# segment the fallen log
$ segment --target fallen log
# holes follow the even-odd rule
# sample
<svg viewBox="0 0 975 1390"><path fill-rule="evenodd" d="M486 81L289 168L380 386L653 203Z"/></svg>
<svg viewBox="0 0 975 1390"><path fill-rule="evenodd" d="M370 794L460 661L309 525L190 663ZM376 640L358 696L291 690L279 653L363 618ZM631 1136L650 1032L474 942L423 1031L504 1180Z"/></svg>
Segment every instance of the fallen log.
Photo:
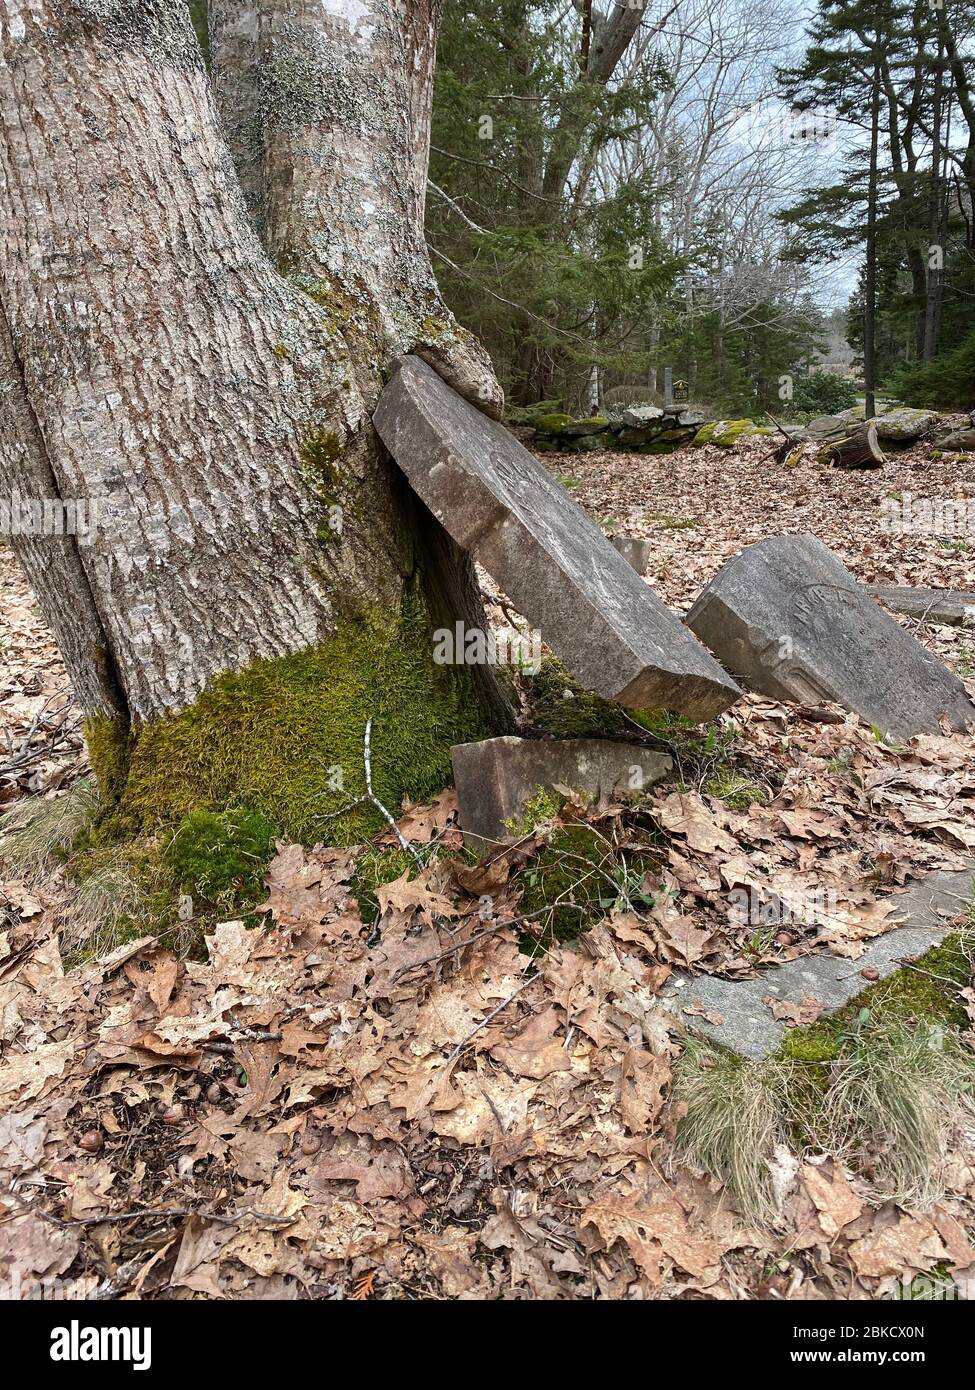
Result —
<svg viewBox="0 0 975 1390"><path fill-rule="evenodd" d="M836 467L852 469L870 469L882 467L886 460L885 456L878 443L876 424L872 420L866 422L850 434L842 438L824 443L818 457L821 462L827 462Z"/></svg>

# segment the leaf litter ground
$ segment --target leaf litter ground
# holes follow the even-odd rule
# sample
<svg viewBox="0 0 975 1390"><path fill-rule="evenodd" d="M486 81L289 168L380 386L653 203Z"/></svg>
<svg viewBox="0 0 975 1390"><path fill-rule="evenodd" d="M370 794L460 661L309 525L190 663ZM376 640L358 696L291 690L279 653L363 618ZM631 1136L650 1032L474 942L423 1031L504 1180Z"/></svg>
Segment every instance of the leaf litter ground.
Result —
<svg viewBox="0 0 975 1390"><path fill-rule="evenodd" d="M256 929L234 920L211 925L206 960L181 959L146 937L66 972L60 943L70 935L72 887L56 874L45 883L4 882L0 928L0 1279L17 1297L53 1287L72 1297L445 1299L875 1298L897 1281L941 1271L964 1293L975 1290L975 1132L963 1109L952 1120L938 1201L901 1208L832 1154L799 1142L774 1150L775 1221L760 1228L740 1215L721 1181L674 1161L681 1106L672 1096L673 1075L695 1021L658 997L673 968L716 971L733 978L810 951L834 951L855 964L866 940L888 928L900 886L934 868L962 868L975 846L975 770L965 736L925 737L891 748L836 707L801 710L748 696L720 722L733 764L755 798L720 797L697 762L634 806L607 806L588 819L608 851L575 885L609 906L586 934L567 944L531 936L520 889L553 832L545 823L480 869L464 862L450 790L429 807L406 807L398 825L426 866L378 888L375 919L363 923L351 885L363 850L278 845ZM975 589L972 546L882 531L879 507L889 495L975 497L975 484L919 447L898 455L877 475L775 465L765 438L728 452L706 447L665 457L610 454L546 456L545 462L605 526L655 540L649 580L668 604L685 609L727 556L764 535L809 530L835 549L861 580ZM54 796L89 770L61 664L14 559L1 553L0 697L6 733L2 801ZM804 907L781 930L757 931L729 910L735 890ZM618 853L653 843L655 866L628 896L601 883ZM968 679L971 633L914 625L917 635ZM584 814L569 802L556 827ZM789 1022L815 1019L814 999Z"/></svg>

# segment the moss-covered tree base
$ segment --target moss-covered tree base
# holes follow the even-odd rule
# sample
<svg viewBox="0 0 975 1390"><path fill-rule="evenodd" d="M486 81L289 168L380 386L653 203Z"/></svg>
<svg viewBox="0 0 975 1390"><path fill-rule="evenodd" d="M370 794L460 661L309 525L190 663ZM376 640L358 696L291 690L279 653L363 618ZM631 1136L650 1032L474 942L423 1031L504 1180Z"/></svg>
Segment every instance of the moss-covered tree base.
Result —
<svg viewBox="0 0 975 1390"><path fill-rule="evenodd" d="M90 755L101 788L115 803L106 828L114 835L131 836L174 825L191 812L243 807L265 816L279 832L307 844L322 839L338 843L359 840L382 826L381 818L369 804L336 816L365 791L364 733L371 717L371 762L374 793L395 815L405 795L415 800L437 793L450 779L450 745L483 737L487 732L468 670L434 665L431 629L423 604L411 594L400 615L380 612L345 621L333 638L317 647L221 676L187 710L134 730L102 719L87 727Z"/></svg>

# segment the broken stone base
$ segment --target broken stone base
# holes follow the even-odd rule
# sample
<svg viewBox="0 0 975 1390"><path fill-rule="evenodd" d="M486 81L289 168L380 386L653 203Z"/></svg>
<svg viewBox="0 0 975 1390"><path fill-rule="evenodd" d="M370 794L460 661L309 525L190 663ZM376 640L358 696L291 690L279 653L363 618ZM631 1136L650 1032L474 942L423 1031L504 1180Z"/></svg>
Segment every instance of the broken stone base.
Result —
<svg viewBox="0 0 975 1390"><path fill-rule="evenodd" d="M961 681L881 608L828 548L811 535L774 537L754 544L725 564L699 597L687 617L687 624L734 674L773 699L809 704L831 699L885 733L906 739L920 733L937 733L944 717L955 730L963 730L975 714Z"/></svg>
<svg viewBox="0 0 975 1390"><path fill-rule="evenodd" d="M530 740L507 736L452 747L451 754L462 828L466 842L479 849L517 833L526 805L541 789L573 789L597 804L609 801L617 787L630 796L667 776L673 767L670 757L639 745L595 739L561 740Z"/></svg>
<svg viewBox="0 0 975 1390"><path fill-rule="evenodd" d="M402 357L373 417L377 431L414 490L459 546L473 554L585 688L632 708L666 708L699 722L726 710L739 696L739 688L626 562L587 515L503 426L479 413L418 357Z"/></svg>
<svg viewBox="0 0 975 1390"><path fill-rule="evenodd" d="M857 960L831 955L801 957L744 981L730 981L711 976L674 978L664 996L674 1013L714 1042L746 1058L759 1059L779 1049L787 1031L786 1023L775 1019L764 997L800 1005L809 997L833 1012L881 979L940 944L948 933L951 920L959 915L973 890L973 869L957 872L935 872L916 882L896 900L903 924L870 941ZM721 1019L720 1023L710 1022L696 1011L698 1007ZM693 1015L684 1011L696 1005Z"/></svg>
<svg viewBox="0 0 975 1390"><path fill-rule="evenodd" d="M647 539L620 535L616 535L610 538L613 546L625 559L638 575L644 576L648 568L651 556L651 542Z"/></svg>
<svg viewBox="0 0 975 1390"><path fill-rule="evenodd" d="M975 594L943 589L909 586L870 586L870 591L889 609L913 618L937 624L975 627Z"/></svg>

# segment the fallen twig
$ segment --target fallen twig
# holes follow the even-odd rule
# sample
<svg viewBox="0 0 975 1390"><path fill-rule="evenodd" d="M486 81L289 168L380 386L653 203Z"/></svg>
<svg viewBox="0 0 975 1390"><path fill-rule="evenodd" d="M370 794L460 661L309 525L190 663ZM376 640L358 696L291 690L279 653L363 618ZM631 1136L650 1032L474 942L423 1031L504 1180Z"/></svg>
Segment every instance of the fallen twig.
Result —
<svg viewBox="0 0 975 1390"><path fill-rule="evenodd" d="M347 805L334 812L319 816L318 820L327 821L346 815L360 805L371 804L383 817L396 836L401 848L411 855L420 868L425 867L423 857L403 836L390 812L375 794L372 783L371 752L371 740L372 716L366 721L364 740L364 765L366 785L366 793L357 799L349 798Z"/></svg>
<svg viewBox="0 0 975 1390"><path fill-rule="evenodd" d="M468 1035L460 1041L447 1058L445 1065L449 1065L472 1039L480 1031L501 1012L530 984L537 980L540 976L536 975L526 976L513 992L472 1029Z"/></svg>
<svg viewBox="0 0 975 1390"><path fill-rule="evenodd" d="M501 919L481 931L438 952L401 967L392 978L394 982L401 976L425 965L439 961L463 950L467 947L505 927L514 926L542 915L553 910L551 904L518 917ZM581 905L574 902L564 902L557 905L561 907L573 908L580 911L586 911L590 905L585 904Z"/></svg>

